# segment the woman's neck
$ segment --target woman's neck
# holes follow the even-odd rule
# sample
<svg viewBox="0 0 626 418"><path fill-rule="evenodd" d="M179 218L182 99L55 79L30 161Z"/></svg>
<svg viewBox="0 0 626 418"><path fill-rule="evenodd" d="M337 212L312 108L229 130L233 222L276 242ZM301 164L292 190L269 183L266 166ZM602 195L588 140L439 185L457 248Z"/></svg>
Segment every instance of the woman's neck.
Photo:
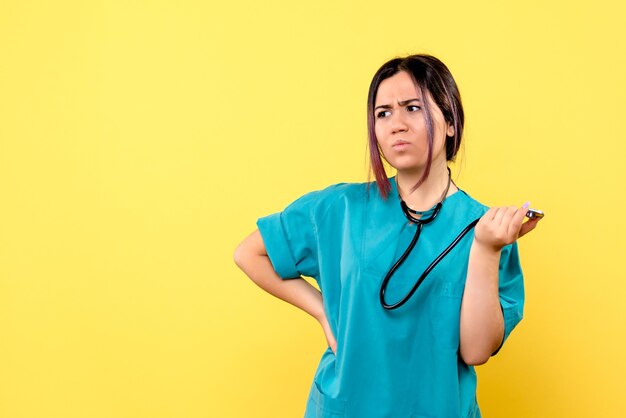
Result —
<svg viewBox="0 0 626 418"><path fill-rule="evenodd" d="M422 175L423 171L398 171L396 178L396 183L402 200L412 209L419 211L424 211L429 209L442 200L444 191L445 191L449 181L449 176L446 161L436 164L433 162L428 176L425 180L417 189L413 191L413 187L418 182ZM446 197L452 194L458 190L453 183L451 183Z"/></svg>

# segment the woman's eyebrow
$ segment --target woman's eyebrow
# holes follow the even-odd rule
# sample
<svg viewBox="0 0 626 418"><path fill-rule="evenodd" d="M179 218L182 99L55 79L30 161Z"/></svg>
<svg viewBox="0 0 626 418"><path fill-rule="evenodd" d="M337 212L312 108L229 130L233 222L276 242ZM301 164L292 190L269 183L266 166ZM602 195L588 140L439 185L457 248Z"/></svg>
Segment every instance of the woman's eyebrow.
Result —
<svg viewBox="0 0 626 418"><path fill-rule="evenodd" d="M413 99L408 99L404 101L398 101L399 106L403 106L410 103L411 102L416 101L420 102L421 100L418 98L411 98ZM390 108L393 106L386 104L382 105L380 105L375 107L374 110L378 109L379 108Z"/></svg>

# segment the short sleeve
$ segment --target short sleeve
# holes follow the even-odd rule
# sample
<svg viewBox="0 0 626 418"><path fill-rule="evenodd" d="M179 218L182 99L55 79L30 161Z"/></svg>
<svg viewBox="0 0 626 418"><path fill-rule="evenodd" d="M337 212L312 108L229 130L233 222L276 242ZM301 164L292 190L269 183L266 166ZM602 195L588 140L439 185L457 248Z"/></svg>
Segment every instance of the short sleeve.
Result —
<svg viewBox="0 0 626 418"><path fill-rule="evenodd" d="M524 298L524 289L523 276L519 256L517 242L503 248L501 255L499 269L499 292L500 302L504 320L504 336L501 345L492 355L497 354L512 331L521 320L523 316Z"/></svg>
<svg viewBox="0 0 626 418"><path fill-rule="evenodd" d="M317 277L319 271L316 218L317 208L319 204L320 192L311 192L291 203L284 211L257 219L257 225L263 239L269 258L276 273L283 279L295 278L301 276Z"/></svg>

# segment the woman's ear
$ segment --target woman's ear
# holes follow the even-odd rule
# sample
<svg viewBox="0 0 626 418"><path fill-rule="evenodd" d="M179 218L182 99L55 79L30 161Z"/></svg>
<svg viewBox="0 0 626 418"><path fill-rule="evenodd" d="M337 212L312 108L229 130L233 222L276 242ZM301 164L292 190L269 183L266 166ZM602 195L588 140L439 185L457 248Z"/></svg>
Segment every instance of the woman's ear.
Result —
<svg viewBox="0 0 626 418"><path fill-rule="evenodd" d="M448 125L446 134L449 138L450 137L454 136L454 126L452 125Z"/></svg>

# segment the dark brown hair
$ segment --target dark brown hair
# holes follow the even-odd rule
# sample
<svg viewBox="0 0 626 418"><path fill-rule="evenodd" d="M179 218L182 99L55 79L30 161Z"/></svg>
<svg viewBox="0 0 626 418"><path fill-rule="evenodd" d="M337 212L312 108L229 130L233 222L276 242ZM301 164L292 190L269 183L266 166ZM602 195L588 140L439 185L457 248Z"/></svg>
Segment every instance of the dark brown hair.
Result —
<svg viewBox="0 0 626 418"><path fill-rule="evenodd" d="M434 102L443 114L445 122L453 126L454 130L453 136L446 136L446 161L453 161L460 147L464 122L464 113L458 88L448 68L438 59L429 55L419 54L400 58L395 58L383 64L375 74L370 84L367 103L368 140L371 169L375 177L381 195L387 196L391 188L389 181L382 162L382 155L375 132L375 117L374 110L377 92L382 81L400 72L404 71L410 75L423 101L425 119L428 135L428 154L426 168L421 178L414 187L419 187L429 175L432 162L434 131L433 121L428 102L426 92L430 93Z"/></svg>

